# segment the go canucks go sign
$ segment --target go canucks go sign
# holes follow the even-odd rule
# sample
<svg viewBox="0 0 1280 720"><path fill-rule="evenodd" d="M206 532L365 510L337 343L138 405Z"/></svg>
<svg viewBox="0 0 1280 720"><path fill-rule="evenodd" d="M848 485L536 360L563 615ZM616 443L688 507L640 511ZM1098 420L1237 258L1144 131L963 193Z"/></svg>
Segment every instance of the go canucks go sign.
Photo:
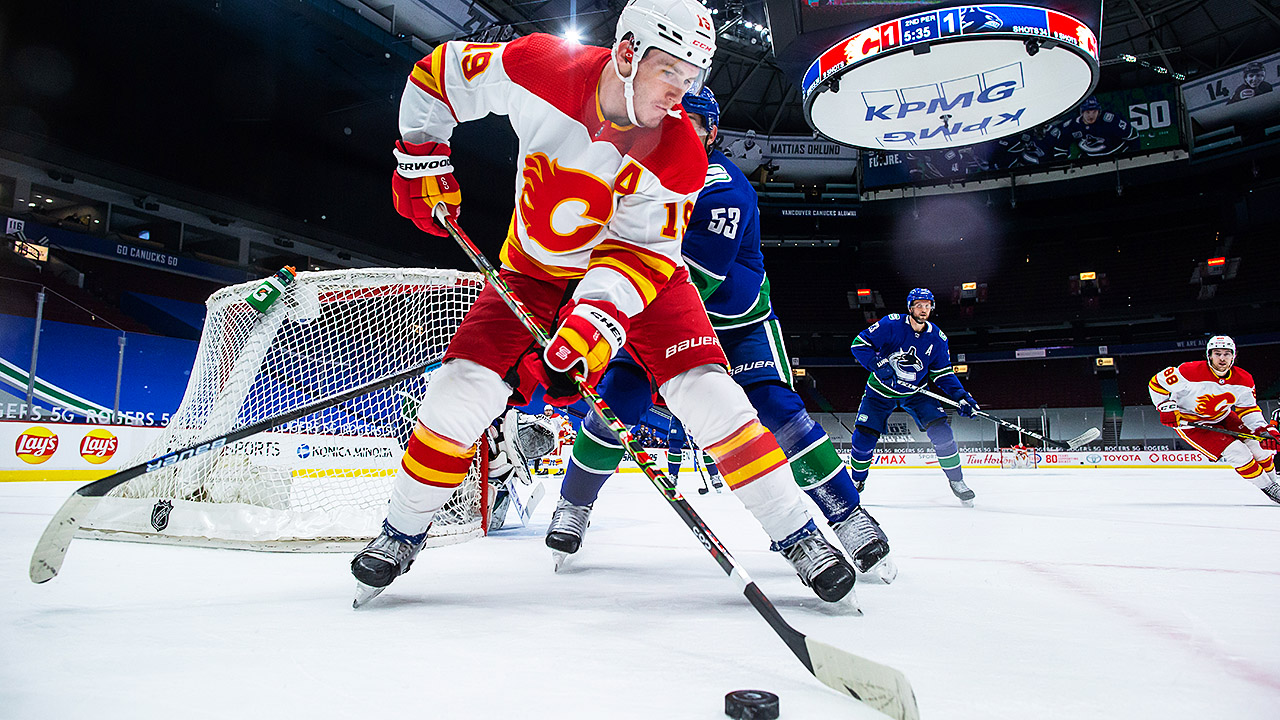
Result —
<svg viewBox="0 0 1280 720"><path fill-rule="evenodd" d="M1056 10L1016 5L977 5L945 8L911 15L870 27L832 46L811 63L802 82L807 117L818 131L835 140L856 146L880 149L941 148L971 144L1019 132L1049 120L1081 101L1095 87L1098 71L1098 41L1094 32L1082 22Z"/></svg>

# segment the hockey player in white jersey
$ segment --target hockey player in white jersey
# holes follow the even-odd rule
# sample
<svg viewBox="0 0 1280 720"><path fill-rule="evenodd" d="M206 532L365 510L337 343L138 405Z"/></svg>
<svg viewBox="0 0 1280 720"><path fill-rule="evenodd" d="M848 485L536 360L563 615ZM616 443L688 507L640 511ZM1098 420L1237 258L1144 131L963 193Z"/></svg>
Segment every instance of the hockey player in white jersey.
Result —
<svg viewBox="0 0 1280 720"><path fill-rule="evenodd" d="M1206 343L1206 360L1188 362L1164 369L1149 381L1149 395L1160 413L1161 422L1174 430L1186 441L1211 460L1222 460L1230 464L1238 474L1259 488L1274 502L1280 503L1280 484L1277 479L1273 455L1280 446L1280 430L1268 423L1257 402L1254 380L1249 373L1235 366L1236 348L1233 339L1227 336L1214 336ZM1264 439L1260 441L1239 434L1255 435Z"/></svg>
<svg viewBox="0 0 1280 720"><path fill-rule="evenodd" d="M451 169L449 141L454 125L493 114L507 115L519 139L515 211L501 255L501 276L540 324L556 329L543 353L492 286L486 286L460 326L424 398L393 491L382 533L352 560L359 604L373 597L413 564L435 512L462 482L474 456L474 441L513 396L526 403L530 376L546 387L548 403L563 405L578 399L568 372L582 371L593 385L622 346L651 369L669 405L717 461L726 481L805 581L825 600L837 600L851 592L855 576L849 562L818 533L780 448L727 370L727 363L682 260L679 245L708 168L705 151L679 104L686 91L699 89L714 55L715 32L708 9L694 0L631 0L622 11L612 49L589 47L539 33L507 43L446 42L415 66L402 97L393 192L396 209L428 234L445 234L431 219L438 203L456 218L461 197Z"/></svg>

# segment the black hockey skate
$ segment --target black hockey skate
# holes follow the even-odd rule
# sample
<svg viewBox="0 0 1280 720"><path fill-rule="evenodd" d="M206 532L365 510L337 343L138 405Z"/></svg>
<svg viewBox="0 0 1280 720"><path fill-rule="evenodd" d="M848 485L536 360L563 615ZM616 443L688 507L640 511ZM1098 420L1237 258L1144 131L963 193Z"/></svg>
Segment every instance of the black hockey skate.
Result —
<svg viewBox="0 0 1280 720"><path fill-rule="evenodd" d="M848 596L852 605L857 608L852 592L856 579L853 569L841 554L818 531L811 519L805 526L780 543L773 543L771 549L780 552L793 567L804 584L812 589L824 602L836 603Z"/></svg>
<svg viewBox="0 0 1280 720"><path fill-rule="evenodd" d="M555 561L555 569L558 571L569 555L576 553L580 548L586 529L589 525L589 518L593 505L573 505L563 498L559 498L545 540L546 545L552 550Z"/></svg>
<svg viewBox="0 0 1280 720"><path fill-rule="evenodd" d="M356 597L353 602L353 608L359 608L382 592L395 578L407 572L425 542L427 532L411 536L399 532L384 521L381 533L353 558L351 565L352 573L357 581Z"/></svg>
<svg viewBox="0 0 1280 720"><path fill-rule="evenodd" d="M887 537L877 522L863 507L859 506L844 520L832 525L838 538L859 572L878 576L885 584L891 583L897 577L897 569L892 560L888 558L889 548Z"/></svg>
<svg viewBox="0 0 1280 720"><path fill-rule="evenodd" d="M1280 483L1273 482L1267 487L1261 490L1274 502L1280 504Z"/></svg>
<svg viewBox="0 0 1280 720"><path fill-rule="evenodd" d="M960 480L949 480L949 484L952 491L965 507L973 507L974 503L975 494L965 483L962 479Z"/></svg>

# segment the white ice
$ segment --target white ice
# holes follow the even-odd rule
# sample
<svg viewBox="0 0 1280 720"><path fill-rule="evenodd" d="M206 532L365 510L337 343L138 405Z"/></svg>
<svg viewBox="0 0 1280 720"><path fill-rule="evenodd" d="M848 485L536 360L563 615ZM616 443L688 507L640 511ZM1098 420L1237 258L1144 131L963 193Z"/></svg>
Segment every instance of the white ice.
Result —
<svg viewBox="0 0 1280 720"><path fill-rule="evenodd" d="M271 554L76 540L59 577L39 587L26 580L29 553L46 522L74 484L0 482L0 718L182 719L197 718L353 718L722 719L725 692L752 687L780 694L783 720L884 717L818 683L800 665L642 476L616 476L598 502L586 543L573 565L557 574L542 540L554 493L538 508L531 526L423 554L413 569L367 607L353 612L349 555ZM923 719L1280 718L1280 508L1228 470L969 470L977 507L962 509L938 471L873 471L864 502L887 530L901 574L894 584L857 583L864 618L831 613L799 583L740 504L728 494L697 495L697 475L685 473L680 488L792 625L811 637L900 669L912 680Z"/></svg>

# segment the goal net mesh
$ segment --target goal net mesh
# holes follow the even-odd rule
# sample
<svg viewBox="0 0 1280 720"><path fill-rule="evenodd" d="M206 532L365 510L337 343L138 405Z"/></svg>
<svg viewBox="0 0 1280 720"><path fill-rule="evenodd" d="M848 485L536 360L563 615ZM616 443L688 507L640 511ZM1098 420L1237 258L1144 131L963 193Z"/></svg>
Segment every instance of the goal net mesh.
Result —
<svg viewBox="0 0 1280 720"><path fill-rule="evenodd" d="M462 319L483 286L481 275L450 270L400 269L363 269L301 273L264 315L244 302L259 281L224 288L209 298L204 328L186 391L178 409L162 433L128 464L140 463L404 371L438 362ZM431 377L429 373L365 394L224 447L137 477L111 493L83 526L90 536L263 549L343 549L377 535L405 445L414 427L418 403ZM436 515L429 535L431 544L449 544L482 533L486 443L482 443L465 484Z"/></svg>

